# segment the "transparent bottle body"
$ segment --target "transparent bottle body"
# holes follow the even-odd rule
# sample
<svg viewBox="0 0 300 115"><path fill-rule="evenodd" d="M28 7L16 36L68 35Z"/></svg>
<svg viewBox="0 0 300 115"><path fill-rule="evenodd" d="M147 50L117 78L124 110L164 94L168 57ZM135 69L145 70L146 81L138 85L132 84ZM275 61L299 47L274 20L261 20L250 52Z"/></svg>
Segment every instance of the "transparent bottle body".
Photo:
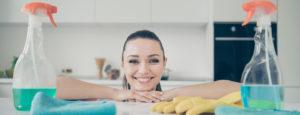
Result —
<svg viewBox="0 0 300 115"><path fill-rule="evenodd" d="M30 110L32 100L34 96L37 92L41 91L51 96L55 96L56 86L56 75L54 70L51 64L46 57L44 53L43 44L43 38L41 25L37 25L29 24L26 41L24 48L22 52L19 57L14 69L13 88L13 93L15 108L18 110L22 110L26 111ZM35 16L36 17L31 17L30 21L41 21L41 17Z"/></svg>
<svg viewBox="0 0 300 115"><path fill-rule="evenodd" d="M254 36L255 43L255 47L254 52L252 58L249 63L245 67L242 76L242 88L241 86L243 106L247 109L283 109L284 95L284 89L282 85L282 78L278 60L275 52L271 30L270 26L265 25L257 28L255 38Z"/></svg>

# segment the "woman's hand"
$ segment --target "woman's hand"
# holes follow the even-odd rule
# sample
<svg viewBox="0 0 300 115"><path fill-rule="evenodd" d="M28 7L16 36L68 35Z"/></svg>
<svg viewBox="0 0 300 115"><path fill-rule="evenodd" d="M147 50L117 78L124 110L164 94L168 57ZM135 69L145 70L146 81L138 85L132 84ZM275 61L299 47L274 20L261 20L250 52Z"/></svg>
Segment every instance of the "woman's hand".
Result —
<svg viewBox="0 0 300 115"><path fill-rule="evenodd" d="M143 91L127 90L118 90L117 94L115 95L114 100L121 101L127 101L144 102L150 102L148 103L155 102L160 102L160 98L162 93L157 91Z"/></svg>
<svg viewBox="0 0 300 115"><path fill-rule="evenodd" d="M162 95L160 99L162 101L170 101L175 97L177 96L176 91L176 89L170 89L172 90L163 91Z"/></svg>
<svg viewBox="0 0 300 115"><path fill-rule="evenodd" d="M133 91L133 93L132 93L134 98L136 102L160 102L160 97L161 99L162 92L156 91ZM144 101L147 100L149 101Z"/></svg>

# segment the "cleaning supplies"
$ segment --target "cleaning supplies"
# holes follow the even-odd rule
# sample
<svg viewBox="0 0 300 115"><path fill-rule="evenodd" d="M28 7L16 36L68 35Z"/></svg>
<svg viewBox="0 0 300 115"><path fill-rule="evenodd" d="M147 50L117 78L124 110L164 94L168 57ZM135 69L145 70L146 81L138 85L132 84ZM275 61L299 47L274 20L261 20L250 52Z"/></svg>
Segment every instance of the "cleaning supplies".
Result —
<svg viewBox="0 0 300 115"><path fill-rule="evenodd" d="M263 109L242 109L234 107L228 106L220 106L215 109L215 115L300 115L300 112L299 111L295 111L279 110Z"/></svg>
<svg viewBox="0 0 300 115"><path fill-rule="evenodd" d="M167 102L167 101L156 103L151 107L151 111L162 113L168 114L176 111L175 110L176 106L182 101L190 98L192 97L175 97L172 102ZM163 106L166 104L168 106ZM200 97L199 97L199 98L203 99Z"/></svg>
<svg viewBox="0 0 300 115"><path fill-rule="evenodd" d="M249 63L245 67L242 76L242 82L241 91L243 106L247 109L283 109L284 95L284 89L282 85L282 78L276 53L275 54L270 24L271 26L271 20L270 15L277 11L276 5L269 1L263 0L256 0L245 3L242 8L247 12L247 17L242 25L245 26L251 19L253 15L256 17L257 24L256 33L254 37L255 45L254 52L252 58Z"/></svg>
<svg viewBox="0 0 300 115"><path fill-rule="evenodd" d="M14 105L17 110L26 111L30 110L32 100L35 94L40 91L45 93L53 97L56 92L56 75L54 70L51 64L47 59L44 53L43 45L42 22L42 17L49 16L52 23L56 28L57 26L52 17L52 13L57 13L57 8L49 4L38 2L34 2L25 5L22 10L24 12L29 14L28 30L27 35L25 46L15 66L14 70L13 87L13 91Z"/></svg>
<svg viewBox="0 0 300 115"><path fill-rule="evenodd" d="M114 102L106 102L105 100L100 102L99 101L95 102L74 101L70 101L58 99L56 99L44 93L40 92L35 95L35 96L32 102L32 107L30 111L30 115L116 115L116 106Z"/></svg>
<svg viewBox="0 0 300 115"><path fill-rule="evenodd" d="M209 113L213 113L215 108L221 105L232 106L240 108L243 108L241 104L241 93L242 92L238 91L229 94L217 100L211 99L204 99L198 96L194 97L175 97L172 102L165 101L163 102L156 103L151 107L151 111L160 113L164 113L167 114L176 112L176 114L179 114L186 113L186 115L198 115L198 114L207 112Z"/></svg>

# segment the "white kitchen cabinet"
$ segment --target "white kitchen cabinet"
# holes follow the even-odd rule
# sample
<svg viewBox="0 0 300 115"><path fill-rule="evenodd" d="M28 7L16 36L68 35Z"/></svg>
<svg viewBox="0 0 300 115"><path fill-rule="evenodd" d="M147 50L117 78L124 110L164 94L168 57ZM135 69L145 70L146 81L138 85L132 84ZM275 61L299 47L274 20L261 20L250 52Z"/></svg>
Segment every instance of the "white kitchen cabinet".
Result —
<svg viewBox="0 0 300 115"><path fill-rule="evenodd" d="M251 0L214 0L213 7L214 21L217 22L242 22L244 21L246 17L246 13L243 9L242 7L243 3L250 1L253 1ZM277 20L277 13L272 15L272 21L276 22ZM277 0L269 0L271 1L275 4L277 4ZM256 19L252 18L252 22L253 21Z"/></svg>
<svg viewBox="0 0 300 115"><path fill-rule="evenodd" d="M151 0L96 0L96 22L101 23L150 23L151 15L150 16L151 10Z"/></svg>
<svg viewBox="0 0 300 115"><path fill-rule="evenodd" d="M27 14L26 14L20 11L25 4L36 1L40 1L38 0L0 0L0 23L18 23L27 22L28 19Z"/></svg>
<svg viewBox="0 0 300 115"><path fill-rule="evenodd" d="M95 22L95 0L41 0L44 2L49 3L53 5L57 6L57 13L53 15L54 20L59 23L84 23ZM45 21L50 22L49 18Z"/></svg>
<svg viewBox="0 0 300 115"><path fill-rule="evenodd" d="M27 23L28 18L26 14L25 14L20 11L23 6L28 3L35 1L39 1L49 3L53 5L57 6L57 13L53 14L54 20L58 23L120 23L203 23L207 23L209 19L210 3L212 3L208 0L190 0L188 1L182 0L125 0L127 1L121 0L1 0L0 3L0 23ZM51 21L48 19L43 19L48 23Z"/></svg>
<svg viewBox="0 0 300 115"><path fill-rule="evenodd" d="M38 1L52 4L53 5L57 6L57 13L52 15L56 23L62 23L69 22L67 23L82 22L94 22L95 20L95 4L94 6L95 1L93 0L1 0L0 3L0 14L1 18L0 19L0 23L27 23L28 19L28 15L21 12L21 8L26 4L31 2ZM50 22L49 18L45 18L44 21L46 22Z"/></svg>
<svg viewBox="0 0 300 115"><path fill-rule="evenodd" d="M209 0L191 0L187 1L183 0L128 0L124 1L116 0L96 0L96 22L101 23L203 23L203 22L207 23L209 18L208 19L209 13Z"/></svg>
<svg viewBox="0 0 300 115"><path fill-rule="evenodd" d="M203 22L207 23L209 18L209 10L210 4L209 0L161 0L152 0L152 13L151 11L152 22L157 23L203 23Z"/></svg>

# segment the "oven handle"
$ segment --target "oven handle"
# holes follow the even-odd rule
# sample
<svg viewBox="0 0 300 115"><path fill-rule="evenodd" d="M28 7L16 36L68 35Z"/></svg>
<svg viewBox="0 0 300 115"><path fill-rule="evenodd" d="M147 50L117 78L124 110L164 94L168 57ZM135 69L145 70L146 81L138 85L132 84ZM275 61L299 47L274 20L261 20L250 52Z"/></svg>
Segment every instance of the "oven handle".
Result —
<svg viewBox="0 0 300 115"><path fill-rule="evenodd" d="M254 41L254 39L250 37L216 37L215 40L218 41Z"/></svg>
<svg viewBox="0 0 300 115"><path fill-rule="evenodd" d="M248 37L216 37L215 40L218 41L254 41L254 38ZM273 39L274 41L274 38Z"/></svg>

